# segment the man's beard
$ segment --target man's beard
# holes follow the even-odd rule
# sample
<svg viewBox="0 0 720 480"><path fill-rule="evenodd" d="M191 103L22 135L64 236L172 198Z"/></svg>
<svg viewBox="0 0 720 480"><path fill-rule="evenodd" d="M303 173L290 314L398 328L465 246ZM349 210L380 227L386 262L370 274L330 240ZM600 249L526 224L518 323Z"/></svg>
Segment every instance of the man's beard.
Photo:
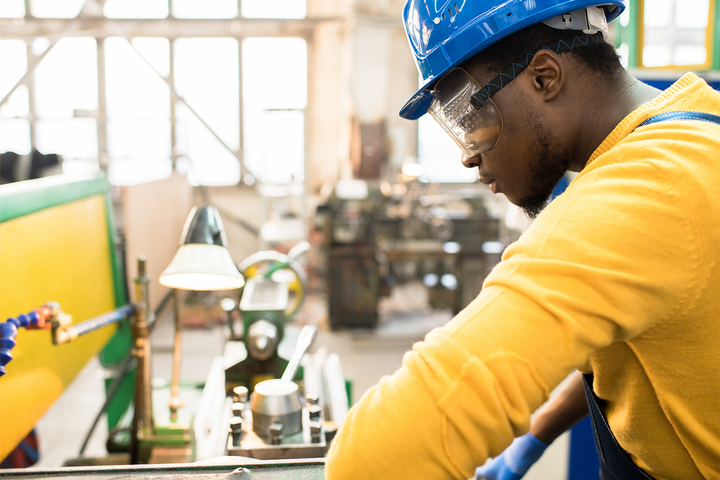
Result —
<svg viewBox="0 0 720 480"><path fill-rule="evenodd" d="M551 147L551 140L539 123L535 123L533 129L536 133L537 141L535 147L531 153L532 157L529 163L530 176L526 194L519 200L518 205L530 219L535 219L548 203L554 189L569 167L573 156L569 151Z"/></svg>

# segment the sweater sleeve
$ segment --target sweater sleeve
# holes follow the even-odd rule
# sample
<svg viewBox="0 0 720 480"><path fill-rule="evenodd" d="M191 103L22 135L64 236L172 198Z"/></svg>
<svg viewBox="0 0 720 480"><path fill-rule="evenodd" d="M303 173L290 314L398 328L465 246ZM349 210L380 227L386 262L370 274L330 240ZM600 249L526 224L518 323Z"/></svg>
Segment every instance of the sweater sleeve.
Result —
<svg viewBox="0 0 720 480"><path fill-rule="evenodd" d="M478 465L502 452L514 438L528 432L531 413L547 399L549 392L576 367L586 364L591 353L616 341L626 340L646 331L694 299L690 298L698 270L687 265L698 258L696 229L671 181L649 162L610 164L584 173L542 213L523 237L506 251L502 262L491 272L480 295L446 326L432 331L405 356L401 369L391 377L385 377L354 406L331 446L325 475L329 480L376 479L469 479Z"/></svg>

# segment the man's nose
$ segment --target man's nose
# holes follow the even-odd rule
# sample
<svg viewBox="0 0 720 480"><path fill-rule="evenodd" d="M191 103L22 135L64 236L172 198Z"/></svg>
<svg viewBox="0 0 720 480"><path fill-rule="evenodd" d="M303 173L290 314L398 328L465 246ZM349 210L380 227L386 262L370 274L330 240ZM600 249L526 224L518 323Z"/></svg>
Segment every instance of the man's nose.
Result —
<svg viewBox="0 0 720 480"><path fill-rule="evenodd" d="M463 165L467 168L472 168L479 167L481 163L481 158L480 154L478 154L473 156L467 157L469 156L463 156L462 161Z"/></svg>

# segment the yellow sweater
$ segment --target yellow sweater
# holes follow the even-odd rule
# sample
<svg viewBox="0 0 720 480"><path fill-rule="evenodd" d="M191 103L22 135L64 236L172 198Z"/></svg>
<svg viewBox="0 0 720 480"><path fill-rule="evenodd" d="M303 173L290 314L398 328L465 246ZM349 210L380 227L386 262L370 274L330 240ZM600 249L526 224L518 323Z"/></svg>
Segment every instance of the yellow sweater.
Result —
<svg viewBox="0 0 720 480"><path fill-rule="evenodd" d="M619 443L641 467L658 480L720 480L720 126L703 121L668 121L634 129L646 118L665 111L688 110L720 114L720 95L690 73L656 99L628 115L603 142L568 189L541 213L528 231L504 253L503 261L491 272L479 296L445 327L432 331L405 356L401 369L368 391L350 413L330 449L325 477L331 480L374 479L468 479L487 458L499 455L515 437L528 432L531 413L547 399L549 391L574 369L595 372L595 392L607 402L606 415Z"/></svg>

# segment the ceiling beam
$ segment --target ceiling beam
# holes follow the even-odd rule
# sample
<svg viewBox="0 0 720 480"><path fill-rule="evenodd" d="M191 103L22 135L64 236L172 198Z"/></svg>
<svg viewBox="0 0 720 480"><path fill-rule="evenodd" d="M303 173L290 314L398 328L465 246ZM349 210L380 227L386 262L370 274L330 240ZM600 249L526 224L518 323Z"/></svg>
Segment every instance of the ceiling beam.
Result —
<svg viewBox="0 0 720 480"><path fill-rule="evenodd" d="M308 36L316 26L323 23L345 23L347 19L337 18L272 19L178 19L174 18L160 19L102 19L85 17L70 19L28 18L12 19L0 19L0 38L28 39L51 36L87 36L164 37L168 38L187 37L206 37L295 36ZM91 29L93 33L84 33Z"/></svg>

